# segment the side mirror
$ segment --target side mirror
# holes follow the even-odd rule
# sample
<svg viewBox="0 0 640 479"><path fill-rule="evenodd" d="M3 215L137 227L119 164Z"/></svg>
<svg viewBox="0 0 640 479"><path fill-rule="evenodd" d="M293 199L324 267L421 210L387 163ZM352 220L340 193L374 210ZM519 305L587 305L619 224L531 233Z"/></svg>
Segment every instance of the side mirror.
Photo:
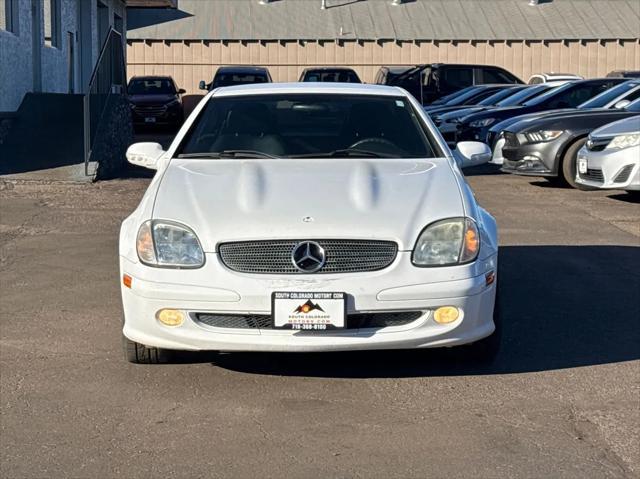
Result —
<svg viewBox="0 0 640 479"><path fill-rule="evenodd" d="M178 91L178 94L181 95L186 93L186 90L182 88L181 87Z"/></svg>
<svg viewBox="0 0 640 479"><path fill-rule="evenodd" d="M127 159L131 164L154 170L157 170L157 161L164 152L160 144L151 142L142 142L133 144L127 149L126 155Z"/></svg>
<svg viewBox="0 0 640 479"><path fill-rule="evenodd" d="M457 143L457 149L453 151L454 157L460 168L464 168L481 165L489 162L492 157L492 152L488 145L480 142L465 141Z"/></svg>
<svg viewBox="0 0 640 479"><path fill-rule="evenodd" d="M627 107L631 102L630 100L625 99L617 102L614 106L615 109L623 109Z"/></svg>
<svg viewBox="0 0 640 479"><path fill-rule="evenodd" d="M203 80L202 79L199 83L199 89L202 90L207 90L206 82Z"/></svg>

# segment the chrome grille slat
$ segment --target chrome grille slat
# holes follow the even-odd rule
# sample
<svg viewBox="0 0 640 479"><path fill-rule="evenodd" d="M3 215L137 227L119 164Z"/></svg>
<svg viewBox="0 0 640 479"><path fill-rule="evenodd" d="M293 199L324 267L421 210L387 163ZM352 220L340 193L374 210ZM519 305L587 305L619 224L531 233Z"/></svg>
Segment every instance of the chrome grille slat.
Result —
<svg viewBox="0 0 640 479"><path fill-rule="evenodd" d="M588 140L586 145L588 150L591 151L597 152L599 151L603 151L610 142L611 142L612 138L607 138L603 139L590 139Z"/></svg>
<svg viewBox="0 0 640 479"><path fill-rule="evenodd" d="M249 241L224 243L219 246L218 251L221 260L225 266L232 270L245 273L270 274L307 274L300 271L292 264L292 253L297 244L304 240L267 240L265 241ZM343 240L330 239L326 240L314 240L322 246L326 253L326 263L316 274L376 271L387 267L394 261L397 254L397 244L390 241L366 240Z"/></svg>
<svg viewBox="0 0 640 479"><path fill-rule="evenodd" d="M620 170L616 175L613 181L615 183L623 183L627 181L628 180L632 170L634 166L633 164L629 164L620 169Z"/></svg>
<svg viewBox="0 0 640 479"><path fill-rule="evenodd" d="M604 182L604 177L601 169L587 169L587 173L580 173L580 176L585 179L598 182Z"/></svg>

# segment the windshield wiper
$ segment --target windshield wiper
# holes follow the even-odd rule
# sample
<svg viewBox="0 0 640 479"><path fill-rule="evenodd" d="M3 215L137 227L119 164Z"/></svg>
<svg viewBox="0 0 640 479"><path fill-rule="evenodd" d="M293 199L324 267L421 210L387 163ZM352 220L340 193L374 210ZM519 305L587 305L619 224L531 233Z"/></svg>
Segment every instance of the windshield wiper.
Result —
<svg viewBox="0 0 640 479"><path fill-rule="evenodd" d="M268 153L252 150L224 150L219 152L209 152L187 153L178 155L178 158L214 158L212 159L221 158L236 158L240 159L245 158L267 158L276 159L281 158Z"/></svg>
<svg viewBox="0 0 640 479"><path fill-rule="evenodd" d="M368 150L356 149L338 149L328 152L323 152L311 153L299 155L291 155L290 158L311 158L334 157L367 157L376 158L391 157L391 155L376 152Z"/></svg>

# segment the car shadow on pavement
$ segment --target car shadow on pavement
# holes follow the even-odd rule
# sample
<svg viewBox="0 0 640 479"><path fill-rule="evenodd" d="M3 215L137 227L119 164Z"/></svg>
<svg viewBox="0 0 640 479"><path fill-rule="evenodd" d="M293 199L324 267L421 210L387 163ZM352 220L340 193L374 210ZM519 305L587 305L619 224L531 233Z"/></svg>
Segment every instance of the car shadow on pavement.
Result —
<svg viewBox="0 0 640 479"><path fill-rule="evenodd" d="M480 365L468 355L466 347L427 350L373 351L305 354L295 353L262 353L188 354L180 362L209 362L218 367L241 372L272 375L344 378L387 378L516 373L552 370L636 360L640 356L640 247L614 246L505 246L500 248L500 291L502 307L502 336L499 354L491 365Z"/></svg>
<svg viewBox="0 0 640 479"><path fill-rule="evenodd" d="M464 169L463 172L465 176L478 176L501 175L505 175L509 174L500 170L501 166L494 164L484 164L479 166L469 167Z"/></svg>
<svg viewBox="0 0 640 479"><path fill-rule="evenodd" d="M631 194L624 192L620 193L614 194L608 196L608 198L624 202L638 204L640 203L640 192L634 192L634 194Z"/></svg>

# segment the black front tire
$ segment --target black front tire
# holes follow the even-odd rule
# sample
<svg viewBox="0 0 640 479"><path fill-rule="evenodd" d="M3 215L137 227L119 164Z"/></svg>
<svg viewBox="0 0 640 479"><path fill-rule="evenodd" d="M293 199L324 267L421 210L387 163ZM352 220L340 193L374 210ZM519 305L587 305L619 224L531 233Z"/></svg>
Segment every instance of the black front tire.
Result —
<svg viewBox="0 0 640 479"><path fill-rule="evenodd" d="M123 336L123 343L125 358L128 362L138 364L159 364L164 362L165 356L163 350L156 348L149 348L136 342L130 340Z"/></svg>
<svg viewBox="0 0 640 479"><path fill-rule="evenodd" d="M569 147L565 153L562 160L562 164L559 172L562 176L564 183L573 188L581 190L593 190L594 188L582 185L576 182L577 164L577 157L579 150L583 147L587 140L587 138L582 138L577 140L572 144Z"/></svg>

